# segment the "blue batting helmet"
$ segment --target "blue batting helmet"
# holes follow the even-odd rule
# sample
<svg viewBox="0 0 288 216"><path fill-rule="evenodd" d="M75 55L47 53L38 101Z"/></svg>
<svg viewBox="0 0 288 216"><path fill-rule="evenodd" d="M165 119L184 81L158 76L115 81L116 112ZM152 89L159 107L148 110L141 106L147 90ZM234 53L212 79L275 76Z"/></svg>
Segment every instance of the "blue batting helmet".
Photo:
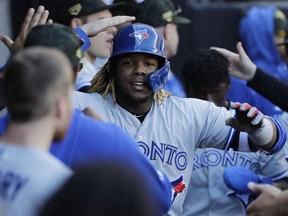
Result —
<svg viewBox="0 0 288 216"><path fill-rule="evenodd" d="M145 53L158 56L164 59L164 63L163 67L158 70L154 72L149 74L148 78L147 78L151 87L154 92L158 91L163 88L167 81L168 73L170 69L170 65L166 58L164 40L161 34L153 27L149 25L140 23L134 23L136 24L131 24L124 27L118 31L113 40L113 46L111 56L112 57L123 54L134 53Z"/></svg>

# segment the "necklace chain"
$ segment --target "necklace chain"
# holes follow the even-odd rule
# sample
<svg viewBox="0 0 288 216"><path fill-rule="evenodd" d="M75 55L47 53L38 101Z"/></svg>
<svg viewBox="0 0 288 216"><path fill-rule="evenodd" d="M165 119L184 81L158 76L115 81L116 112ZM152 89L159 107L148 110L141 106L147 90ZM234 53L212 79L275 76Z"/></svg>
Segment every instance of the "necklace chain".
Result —
<svg viewBox="0 0 288 216"><path fill-rule="evenodd" d="M144 113L145 114L141 114L139 115L135 114L136 117L139 118L144 116L146 114Z"/></svg>

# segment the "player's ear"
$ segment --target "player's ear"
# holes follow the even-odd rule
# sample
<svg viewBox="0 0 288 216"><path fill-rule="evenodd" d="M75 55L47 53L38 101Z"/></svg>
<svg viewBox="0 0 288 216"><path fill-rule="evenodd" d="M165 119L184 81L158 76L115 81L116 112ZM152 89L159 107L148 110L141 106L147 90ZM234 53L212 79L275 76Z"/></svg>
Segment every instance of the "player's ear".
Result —
<svg viewBox="0 0 288 216"><path fill-rule="evenodd" d="M162 35L165 41L166 41L169 35L169 30L168 25L166 25L163 27L162 34Z"/></svg>
<svg viewBox="0 0 288 216"><path fill-rule="evenodd" d="M55 118L59 119L63 119L62 118L65 114L66 111L67 113L67 102L66 98L62 97L60 97L56 100L55 105Z"/></svg>
<svg viewBox="0 0 288 216"><path fill-rule="evenodd" d="M62 105L60 100L57 100L55 103L55 117L57 118L61 117L62 113Z"/></svg>

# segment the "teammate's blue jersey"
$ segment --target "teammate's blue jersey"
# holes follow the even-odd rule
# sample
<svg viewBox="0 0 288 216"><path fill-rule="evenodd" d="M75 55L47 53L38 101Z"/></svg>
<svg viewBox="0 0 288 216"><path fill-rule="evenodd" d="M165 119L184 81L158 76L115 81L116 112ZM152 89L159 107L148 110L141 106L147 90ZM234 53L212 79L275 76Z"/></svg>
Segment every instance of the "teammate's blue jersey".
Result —
<svg viewBox="0 0 288 216"><path fill-rule="evenodd" d="M53 143L50 150L53 155L54 155L67 165L74 168L84 163L107 161L121 161L136 171L136 174L142 175L151 190L154 199L158 208L159 216L167 213L171 205L171 186L166 176L162 172L157 172L146 158L141 154L135 141L119 127L111 123L107 123L95 120L83 114L82 112L75 110L66 136L63 141ZM4 134L9 119L8 115L0 119L0 135Z"/></svg>

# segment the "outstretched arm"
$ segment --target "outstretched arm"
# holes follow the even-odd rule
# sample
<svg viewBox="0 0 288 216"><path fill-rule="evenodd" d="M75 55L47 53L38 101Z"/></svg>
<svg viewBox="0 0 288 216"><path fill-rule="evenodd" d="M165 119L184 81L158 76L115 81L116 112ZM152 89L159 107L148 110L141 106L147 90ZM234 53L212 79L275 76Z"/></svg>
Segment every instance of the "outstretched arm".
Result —
<svg viewBox="0 0 288 216"><path fill-rule="evenodd" d="M131 22L135 20L135 17L131 16L114 16L116 17L112 17L100 19L93 22L87 23L74 29L75 32L79 38L83 41L83 46L82 44L81 49L84 53L91 45L91 43L89 37L93 37L97 35L99 33L106 30L111 27L114 27L118 25Z"/></svg>
<svg viewBox="0 0 288 216"><path fill-rule="evenodd" d="M231 105L231 109L235 109L236 113L235 117L231 117L226 120L226 124L234 128L239 131L246 132L248 133L250 141L251 141L254 147L270 154L277 152L281 149L285 143L286 139L286 134L280 124L276 121L268 117L263 115L256 107L254 107L247 103L242 104L237 102Z"/></svg>
<svg viewBox="0 0 288 216"><path fill-rule="evenodd" d="M35 12L35 9L31 8L29 9L23 22L21 28L20 32L15 41L14 41L10 38L8 36L2 35L0 36L0 40L7 46L10 51L11 55L21 50L26 39L29 31L35 26L37 25L50 24L54 22L50 19L48 19L49 14L49 10L45 10L44 6L39 6L37 10Z"/></svg>
<svg viewBox="0 0 288 216"><path fill-rule="evenodd" d="M135 20L135 17L133 16L115 16L113 17L100 19L93 22L87 23L79 27L89 36L87 37L93 37L97 35L99 33L103 31L106 31L109 27L116 26L122 24L131 22Z"/></svg>
<svg viewBox="0 0 288 216"><path fill-rule="evenodd" d="M237 78L248 81L252 80L255 74L256 70L256 66L250 59L247 55L242 46L242 42L238 42L237 45L237 53L232 52L226 49L217 47L213 47L209 48L219 52L225 56L229 62L229 73Z"/></svg>
<svg viewBox="0 0 288 216"><path fill-rule="evenodd" d="M265 72L259 68L257 68L255 64L251 61L245 52L240 42L237 42L237 48L238 54L237 54L225 49L216 47L212 47L210 48L222 53L226 57L229 62L229 73L237 78L248 81L247 84L248 86L260 94L285 111L288 112L288 100L283 99L283 95L287 95L288 91L288 84Z"/></svg>

